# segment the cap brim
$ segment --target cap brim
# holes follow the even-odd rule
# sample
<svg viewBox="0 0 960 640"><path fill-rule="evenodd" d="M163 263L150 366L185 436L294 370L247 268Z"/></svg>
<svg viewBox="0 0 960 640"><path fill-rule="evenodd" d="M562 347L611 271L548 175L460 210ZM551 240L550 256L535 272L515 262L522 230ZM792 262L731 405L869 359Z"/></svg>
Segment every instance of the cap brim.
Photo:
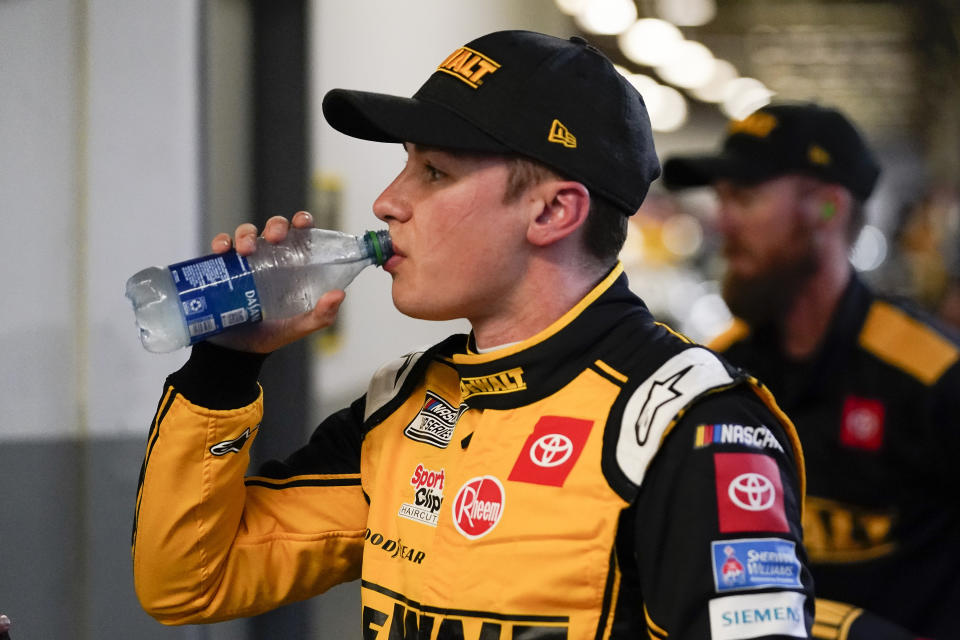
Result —
<svg viewBox="0 0 960 640"><path fill-rule="evenodd" d="M351 137L378 142L408 142L422 145L480 152L503 153L511 152L510 148L504 145L449 109L420 99L401 97L378 93L339 89L333 89L326 94L322 103L322 112L328 123L335 129Z"/></svg>
<svg viewBox="0 0 960 640"><path fill-rule="evenodd" d="M663 164L663 183L669 189L678 189L709 185L719 179L727 179L749 184L759 182L774 176L777 172L776 168L753 160L749 161L730 155L715 155L711 156L691 156L670 158Z"/></svg>

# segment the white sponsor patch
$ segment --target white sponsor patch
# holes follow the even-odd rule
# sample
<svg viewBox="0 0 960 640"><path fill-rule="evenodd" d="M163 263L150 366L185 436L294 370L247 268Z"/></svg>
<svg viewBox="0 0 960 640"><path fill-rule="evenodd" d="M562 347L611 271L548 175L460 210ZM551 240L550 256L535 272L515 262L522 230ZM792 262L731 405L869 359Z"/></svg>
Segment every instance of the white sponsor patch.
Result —
<svg viewBox="0 0 960 640"><path fill-rule="evenodd" d="M712 388L733 383L732 379L718 358L708 350L701 348L690 348L673 357L665 363L636 389L625 407L616 450L616 457L620 468L630 481L639 486L642 482L647 468L659 448L663 433L679 411L699 395Z"/></svg>
<svg viewBox="0 0 960 640"><path fill-rule="evenodd" d="M465 404L456 409L437 394L427 391L423 407L415 418L404 430L404 434L410 439L440 448L446 448L449 443L459 417L465 409Z"/></svg>
<svg viewBox="0 0 960 640"><path fill-rule="evenodd" d="M808 637L804 620L804 606L806 595L796 592L787 591L783 592L729 596L713 599L709 602L710 623L712 640L737 640L754 638L769 635L784 635L804 638Z"/></svg>

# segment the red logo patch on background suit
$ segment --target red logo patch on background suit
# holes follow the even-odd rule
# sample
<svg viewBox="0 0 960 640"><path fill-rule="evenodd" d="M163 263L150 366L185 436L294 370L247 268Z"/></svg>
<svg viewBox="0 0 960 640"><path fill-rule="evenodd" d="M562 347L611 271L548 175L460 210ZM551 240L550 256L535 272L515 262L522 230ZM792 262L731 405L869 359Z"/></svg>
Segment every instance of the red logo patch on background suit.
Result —
<svg viewBox="0 0 960 640"><path fill-rule="evenodd" d="M850 395L845 398L842 415L840 438L841 444L850 447L870 451L878 451L883 445L885 408L882 402Z"/></svg>
<svg viewBox="0 0 960 640"><path fill-rule="evenodd" d="M583 450L593 425L592 421L556 416L544 416L539 419L534 428L534 432L528 437L519 456L507 480L553 486L562 486Z"/></svg>
<svg viewBox="0 0 960 640"><path fill-rule="evenodd" d="M714 453L719 531L725 533L751 531L773 531L788 532L789 528L785 515L783 492L778 466L772 458L761 454L739 453Z"/></svg>

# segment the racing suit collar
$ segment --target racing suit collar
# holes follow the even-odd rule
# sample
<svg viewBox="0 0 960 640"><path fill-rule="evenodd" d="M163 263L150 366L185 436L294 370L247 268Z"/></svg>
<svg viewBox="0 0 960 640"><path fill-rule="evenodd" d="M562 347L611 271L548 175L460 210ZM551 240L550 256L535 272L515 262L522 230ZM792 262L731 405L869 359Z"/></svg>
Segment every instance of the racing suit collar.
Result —
<svg viewBox="0 0 960 640"><path fill-rule="evenodd" d="M460 378L461 402L469 408L492 409L507 409L528 405L558 391L581 372L603 358L599 348L617 350L623 346L607 344L612 341L629 340L631 336L621 335L615 330L629 316L640 317L642 322L653 324L653 319L642 302L629 288L622 266L618 265L574 307L546 329L520 343L487 353L479 354L468 348L468 339L450 340L446 344L444 359L455 368Z"/></svg>
<svg viewBox="0 0 960 640"><path fill-rule="evenodd" d="M614 267L592 290L572 308L557 320L546 328L528 339L506 345L500 348L478 352L473 332L469 336L466 353L453 354L454 363L465 364L473 365L505 358L526 350L533 346L544 342L567 326L588 307L592 304L618 280L623 272L623 265L619 261Z"/></svg>

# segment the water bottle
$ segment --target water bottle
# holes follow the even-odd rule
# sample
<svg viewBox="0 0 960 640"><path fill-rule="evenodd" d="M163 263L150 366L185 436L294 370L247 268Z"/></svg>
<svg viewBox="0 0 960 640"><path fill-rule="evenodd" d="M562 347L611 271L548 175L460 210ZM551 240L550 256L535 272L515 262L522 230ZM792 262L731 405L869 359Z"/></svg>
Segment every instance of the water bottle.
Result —
<svg viewBox="0 0 960 640"><path fill-rule="evenodd" d="M127 279L125 293L133 305L142 344L149 352L162 353L188 346L229 329L261 321L290 317L312 309L321 295L329 290L345 288L361 270L370 265L381 266L393 253L389 231L367 231L361 237L336 231L310 228L290 230L284 242L274 245L258 237L256 252L249 256L241 256L233 250L220 254L213 254L164 267L148 267Z"/></svg>

